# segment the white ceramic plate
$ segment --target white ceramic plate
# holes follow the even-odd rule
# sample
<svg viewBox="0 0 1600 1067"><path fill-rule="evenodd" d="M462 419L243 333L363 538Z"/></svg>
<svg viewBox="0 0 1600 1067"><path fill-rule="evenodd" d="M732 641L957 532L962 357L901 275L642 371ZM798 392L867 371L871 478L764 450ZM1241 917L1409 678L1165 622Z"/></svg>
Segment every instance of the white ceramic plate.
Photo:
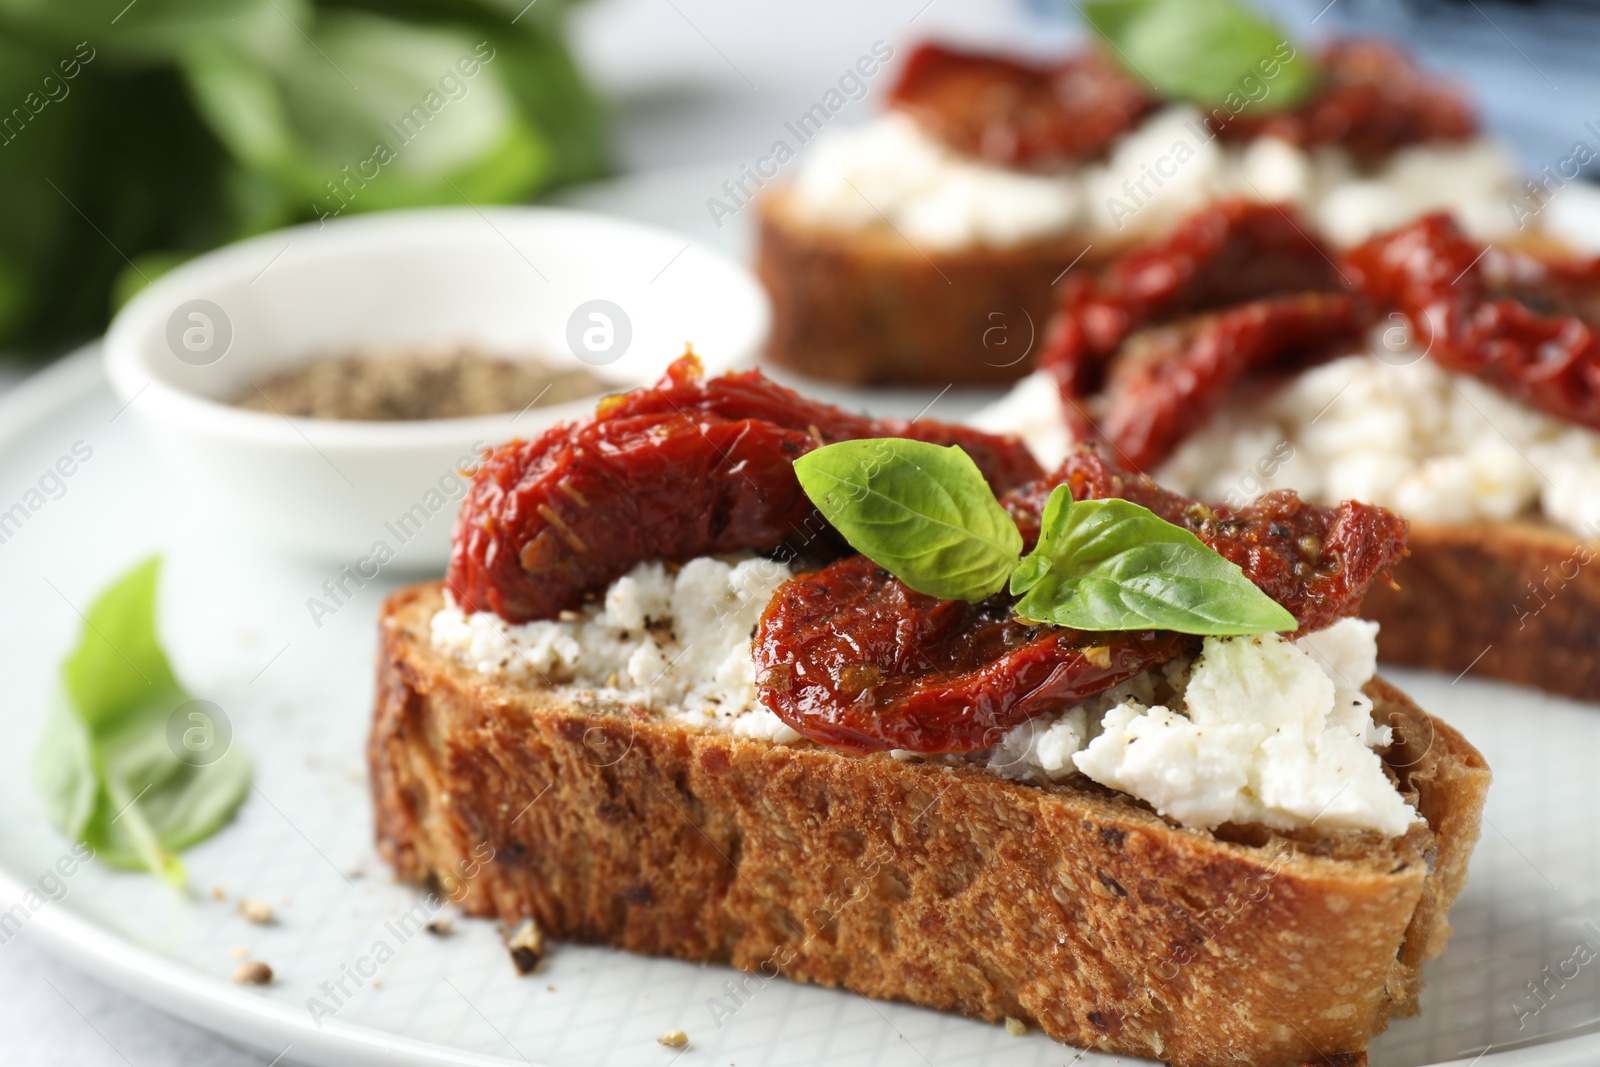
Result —
<svg viewBox="0 0 1600 1067"><path fill-rule="evenodd" d="M1110 1064L1117 1061L955 1017L777 980L761 987L719 1027L708 1005L734 971L559 945L540 974L515 978L492 924L456 918L452 936L397 936L394 925L419 898L391 881L372 850L364 759L378 603L407 576L386 571L317 627L304 605L332 572L260 554L219 531L120 414L91 352L57 366L0 401L0 515L16 503L40 504L0 544L0 676L8 682L0 708L0 812L0 909L23 908L0 935L36 937L110 982L286 1063L627 1065L886 1064ZM1453 1062L1489 1065L1578 1065L1600 1061L1600 1035L1585 1031L1600 1014L1600 960L1570 965L1580 940L1600 950L1600 709L1465 678L1394 672L1423 704L1463 729L1496 769L1486 830L1453 918L1457 929L1448 953L1430 967L1421 1016L1397 1022L1373 1049L1377 1067ZM150 878L88 865L65 880L60 900L27 897L69 847L49 826L31 784L31 761L59 659L76 639L80 610L111 577L155 549L167 554L161 617L166 644L190 689L224 708L257 770L255 790L230 828L186 855L194 893L182 898ZM235 947L271 964L278 979L265 989L232 985ZM45 471L79 442L93 454L59 489L31 497ZM361 984L344 977L345 994L326 993L382 941L394 955ZM252 927L234 913L240 896L271 903L279 923ZM655 1044L664 1029L685 1029L694 1044L683 1054ZM316 996L335 1011L314 1020L307 1001ZM1528 983L1547 983L1543 1007L1529 995Z"/></svg>

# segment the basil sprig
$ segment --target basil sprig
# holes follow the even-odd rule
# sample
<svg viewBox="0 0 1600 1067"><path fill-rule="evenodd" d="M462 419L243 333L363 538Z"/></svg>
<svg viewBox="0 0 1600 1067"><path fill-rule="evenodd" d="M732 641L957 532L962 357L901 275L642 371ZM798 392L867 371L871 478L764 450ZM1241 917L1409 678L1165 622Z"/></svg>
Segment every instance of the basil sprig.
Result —
<svg viewBox="0 0 1600 1067"><path fill-rule="evenodd" d="M1310 58L1297 50L1280 28L1237 0L1084 0L1080 8L1092 29L1111 47L1111 54L1133 75L1147 81L1158 95L1205 106L1224 105L1235 115L1247 105L1262 111L1288 109L1306 98L1314 89L1318 71Z"/></svg>
<svg viewBox="0 0 1600 1067"><path fill-rule="evenodd" d="M901 439L870 439L823 446L795 462L802 489L852 546L918 592L944 599L977 601L1007 588L1020 598L1014 610L1022 619L1090 631L1157 630L1216 636L1291 631L1298 625L1293 615L1259 589L1240 569L1185 530L1126 499L1074 501L1066 487L1058 485L1046 503L1038 545L1024 558L1021 535L972 460L960 449Z"/></svg>
<svg viewBox="0 0 1600 1067"><path fill-rule="evenodd" d="M61 690L46 721L34 772L52 824L69 838L89 844L98 858L119 867L148 869L172 885L181 887L186 879L178 852L210 836L227 823L249 790L250 763L227 736L219 739L207 703L191 700L174 673L160 643L154 615L160 560L153 558L132 569L103 592L88 611L79 644L62 665Z"/></svg>
<svg viewBox="0 0 1600 1067"><path fill-rule="evenodd" d="M914 590L942 599L977 601L1004 588L1021 554L1022 538L1014 523L1000 505L973 460L961 449L894 437L840 442L812 451L794 463L803 490L853 547L894 574Z"/></svg>
<svg viewBox="0 0 1600 1067"><path fill-rule="evenodd" d="M1010 593L1021 596L1014 610L1023 619L1092 631L1150 629L1216 636L1295 630L1298 624L1294 616L1249 580L1239 567L1200 541L1192 532L1162 519L1143 506L1119 498L1075 502L1066 486L1055 487L1043 512L1040 541L1010 577Z"/></svg>

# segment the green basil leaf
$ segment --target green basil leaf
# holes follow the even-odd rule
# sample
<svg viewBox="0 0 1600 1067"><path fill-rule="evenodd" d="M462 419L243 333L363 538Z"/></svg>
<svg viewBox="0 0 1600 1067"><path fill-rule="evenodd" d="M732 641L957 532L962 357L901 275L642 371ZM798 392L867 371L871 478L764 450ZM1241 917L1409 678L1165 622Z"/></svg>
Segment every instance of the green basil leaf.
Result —
<svg viewBox="0 0 1600 1067"><path fill-rule="evenodd" d="M175 888L183 889L186 879L185 869L180 859L161 842L158 834L145 815L142 796L132 792L121 782L107 778L99 803L84 835L84 841L92 846L99 857L115 866L131 869L147 869Z"/></svg>
<svg viewBox="0 0 1600 1067"><path fill-rule="evenodd" d="M250 789L251 764L237 748L231 748L215 762L201 767L178 763L172 774L140 795L140 779L130 779L121 791L125 800L137 796L139 800L119 818L115 818L124 805L110 802L98 808L85 836L101 859L115 866L132 869L148 868L159 874L180 867L174 854L208 838L227 823Z"/></svg>
<svg viewBox="0 0 1600 1067"><path fill-rule="evenodd" d="M216 762L202 766L184 765L176 775L155 788L141 800L140 806L164 846L174 851L181 851L210 837L229 822L249 791L252 778L252 766L240 749L231 746Z"/></svg>
<svg viewBox="0 0 1600 1067"><path fill-rule="evenodd" d="M1092 30L1104 40L1114 45L1126 38L1130 27L1139 19L1148 17L1152 9L1158 5L1159 0L1083 0L1079 5L1079 11Z"/></svg>
<svg viewBox="0 0 1600 1067"><path fill-rule="evenodd" d="M91 743L87 729L64 700L57 700L47 715L34 770L36 787L45 802L47 818L62 834L73 840L81 839L94 812L98 785Z"/></svg>
<svg viewBox="0 0 1600 1067"><path fill-rule="evenodd" d="M1093 631L1153 629L1216 636L1291 631L1299 626L1294 617L1247 578L1239 567L1202 543L1192 532L1165 521L1141 506L1119 498L1073 502L1068 488L1059 485L1046 503L1038 545L1018 566L1010 585L1011 592L1022 597L1015 610L1023 619Z"/></svg>
<svg viewBox="0 0 1600 1067"><path fill-rule="evenodd" d="M134 568L101 594L89 610L79 645L63 665L63 683L74 710L91 730L113 722L157 694L180 688L161 647L154 624L156 591L159 575L159 558L150 558Z"/></svg>
<svg viewBox="0 0 1600 1067"><path fill-rule="evenodd" d="M107 780L130 784L134 793L157 789L182 770L185 765L167 738L167 722L190 697L180 689L171 689L97 732L93 742L101 773Z"/></svg>
<svg viewBox="0 0 1600 1067"><path fill-rule="evenodd" d="M198 111L236 158L290 190L294 207L304 203L320 216L437 203L516 202L548 183L556 166L550 141L523 111L502 77L504 53L464 27L424 26L365 12L320 9L307 19L304 32L262 48L249 41L185 49L180 63ZM474 75L463 76L456 65L466 56Z"/></svg>
<svg viewBox="0 0 1600 1067"><path fill-rule="evenodd" d="M883 438L836 443L812 451L794 462L800 485L824 516L854 547L916 591L943 599L977 601L1004 588L1023 548L1020 533L971 458L957 446L945 447L907 439Z"/></svg>
<svg viewBox="0 0 1600 1067"><path fill-rule="evenodd" d="M1268 111L1289 108L1305 99L1314 90L1318 71L1309 57L1291 43L1282 30L1238 0L1085 0L1082 6L1086 21L1112 48L1112 53L1130 73L1147 81L1159 96L1209 106L1224 105L1233 113L1246 109Z"/></svg>
<svg viewBox="0 0 1600 1067"><path fill-rule="evenodd" d="M197 713L160 646L155 617L159 559L139 564L101 594L88 611L79 644L62 665L62 700L47 720L35 767L35 778L52 823L66 836L87 842L103 860L117 866L149 869L174 885L183 885L184 870L175 853L211 835L225 825L248 793L251 773L248 760L231 745L217 753L183 748L173 738ZM190 710L176 727L173 719Z"/></svg>
<svg viewBox="0 0 1600 1067"><path fill-rule="evenodd" d="M1009 590L1012 595L1022 595L1035 587L1047 577L1059 551L1058 545L1065 529L1067 516L1074 503L1070 490L1064 485L1058 485L1051 493L1041 515L1040 537L1034 549L1020 561L1010 579Z"/></svg>

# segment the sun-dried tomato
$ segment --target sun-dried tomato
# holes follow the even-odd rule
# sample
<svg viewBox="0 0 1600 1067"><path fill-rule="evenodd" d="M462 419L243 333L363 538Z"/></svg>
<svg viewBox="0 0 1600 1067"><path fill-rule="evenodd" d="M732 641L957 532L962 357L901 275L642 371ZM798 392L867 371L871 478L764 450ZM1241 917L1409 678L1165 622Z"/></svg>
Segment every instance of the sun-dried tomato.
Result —
<svg viewBox="0 0 1600 1067"><path fill-rule="evenodd" d="M1227 140L1247 140L1269 135L1303 147L1338 145L1364 160L1376 160L1404 147L1421 143L1470 139L1479 132L1475 111L1461 91L1422 70L1401 50L1387 42L1371 39L1348 39L1332 43L1319 57L1321 73L1317 90L1304 102L1289 110L1270 110L1270 98L1225 118L1212 114L1211 127Z"/></svg>
<svg viewBox="0 0 1600 1067"><path fill-rule="evenodd" d="M1110 368L1104 390L1093 407L1102 434L1115 445L1120 460L1142 471L1158 465L1188 435L1208 422L1237 382L1253 370L1283 367L1289 358L1308 360L1358 340L1365 322L1356 300L1345 294L1305 293L1253 301L1230 309L1133 334Z"/></svg>
<svg viewBox="0 0 1600 1067"><path fill-rule="evenodd" d="M833 534L800 488L793 471L793 460L824 443L866 437L906 437L964 447L999 493L1038 477L1043 472L1020 441L927 420L868 419L804 398L752 372L704 379L694 358L677 360L657 386L603 400L595 417L554 428L532 442L513 442L493 450L477 475L458 516L447 583L466 611L490 610L513 622L554 617L646 560L684 561L705 554L827 541Z"/></svg>
<svg viewBox="0 0 1600 1067"><path fill-rule="evenodd" d="M1123 255L1097 276L1079 277L1065 292L1040 363L1055 376L1078 437L1100 437L1117 447L1119 460L1140 470L1155 465L1214 412L1238 379L1251 370L1310 359L1357 337L1365 321L1356 298L1339 291L1341 280L1332 256L1290 208L1233 200L1196 212L1166 237Z"/></svg>
<svg viewBox="0 0 1600 1067"><path fill-rule="evenodd" d="M758 371L733 372L706 379L698 359L689 355L672 362L656 385L605 398L597 410L597 420L613 420L639 416L708 413L729 421L753 420L804 431L822 443L878 437L906 437L943 445L960 444L997 488L1021 485L1043 473L1029 451L1014 437L994 435L930 419L909 420L867 417L808 397L777 384Z"/></svg>
<svg viewBox="0 0 1600 1067"><path fill-rule="evenodd" d="M1133 330L1259 298L1299 291L1335 292L1342 288L1332 254L1292 208L1234 199L1211 205L1188 216L1168 235L1130 249L1095 275L1075 275L1065 288L1040 361L1074 397L1097 391L1103 366Z"/></svg>
<svg viewBox="0 0 1600 1067"><path fill-rule="evenodd" d="M806 738L856 752L895 748L926 752L964 752L993 746L1004 732L1038 715L1059 711L1194 648L1199 640L1166 632L1090 633L1022 622L1011 615L1011 599L1001 594L976 604L942 601L917 593L865 558L856 555L782 585L758 626L754 649L760 697L766 706ZM1042 506L1056 484L1069 485L1075 499L1124 497L1187 529L1240 567L1256 584L1295 615L1305 633L1357 612L1367 587L1405 554L1406 521L1377 507L1350 502L1334 508L1312 506L1289 492L1276 492L1240 510L1214 508L1159 488L1149 478L1120 470L1092 449L1080 449L1053 475L1006 496L1005 503L1031 543L1036 537Z"/></svg>
<svg viewBox="0 0 1600 1067"><path fill-rule="evenodd" d="M1033 169L1100 158L1159 103L1140 81L1123 72L1108 55L1092 49L1049 63L970 53L925 43L914 52L889 100L954 150L1003 166ZM1349 39L1333 43L1319 55L1319 82L1310 97L1291 108L1279 109L1271 95L1272 81L1264 78L1267 96L1214 109L1206 120L1214 133L1230 142L1272 136L1306 148L1328 145L1343 147L1364 162L1375 161L1411 144L1470 139L1479 130L1474 110L1463 93L1416 66L1404 52L1381 40Z"/></svg>
<svg viewBox="0 0 1600 1067"><path fill-rule="evenodd" d="M761 700L782 719L808 739L856 753L894 748L922 752L964 752L993 746L1007 730L1038 715L1062 709L1105 690L1198 644L1193 639L1173 633L1099 634L1020 622L1012 615L1009 597L994 597L977 604L942 600L915 592L864 556L851 556L781 586L759 625L754 651Z"/></svg>
<svg viewBox="0 0 1600 1067"><path fill-rule="evenodd" d="M931 134L958 151L1005 167L1032 168L1096 158L1155 105L1141 85L1100 54L1088 51L1048 65L958 51L926 43L911 54L902 77L890 95L890 104L910 115Z"/></svg>
<svg viewBox="0 0 1600 1067"><path fill-rule="evenodd" d="M1200 540L1240 567L1252 582L1296 616L1303 634L1358 613L1367 589L1406 554L1408 521L1380 507L1350 500L1335 506L1313 505L1289 490L1274 491L1239 509L1206 504L1159 487L1149 476L1125 471L1092 447L1080 447L1049 477L1002 498L1031 543L1044 504L1055 484L1068 484L1075 499L1121 498L1142 505L1167 521L1191 530Z"/></svg>
<svg viewBox="0 0 1600 1067"><path fill-rule="evenodd" d="M1567 421L1600 429L1600 281L1600 260L1542 260L1528 254L1491 249L1467 238L1447 214L1435 214L1370 240L1347 255L1347 270L1370 299L1380 306L1397 308L1409 322L1412 344L1423 346L1428 357L1450 370L1476 376L1501 391Z"/></svg>

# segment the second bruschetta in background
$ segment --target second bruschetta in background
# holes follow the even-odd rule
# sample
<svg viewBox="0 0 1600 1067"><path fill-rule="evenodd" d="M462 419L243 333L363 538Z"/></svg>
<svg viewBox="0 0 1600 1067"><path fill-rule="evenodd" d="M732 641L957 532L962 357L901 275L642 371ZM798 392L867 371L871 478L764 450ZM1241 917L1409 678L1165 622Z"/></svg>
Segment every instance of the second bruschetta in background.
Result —
<svg viewBox="0 0 1600 1067"><path fill-rule="evenodd" d="M1477 235L1495 237L1518 229L1505 204L1518 193L1519 171L1508 150L1481 132L1474 110L1461 90L1420 69L1389 43L1340 39L1317 49L1295 42L1242 8L1209 2L1175 8L1186 19L1227 10L1229 55L1177 56L1154 64L1110 25L1095 45L1048 62L923 45L906 58L884 114L854 129L809 127L793 179L769 186L761 197L757 269L774 303L774 323L768 353L773 362L807 375L859 384L1005 382L1029 372L1062 275L1103 263L1131 243L1162 235L1186 214L1222 198L1292 203L1337 246L1350 245L1429 211L1449 208ZM1197 84L1202 59L1238 68L1226 84ZM1161 5L1161 18L1174 18L1175 5Z"/></svg>
<svg viewBox="0 0 1600 1067"><path fill-rule="evenodd" d="M1199 212L1166 238L1129 252L1097 274L1077 277L1067 286L1042 359L1044 368L978 422L1022 431L1049 462L1076 441L1098 438L1128 464L1176 490L1236 506L1283 487L1322 503L1355 498L1386 506L1411 520L1410 557L1395 570L1396 586L1376 586L1365 610L1382 624L1380 651L1394 662L1500 678L1586 699L1600 695L1600 575L1593 566L1600 535L1600 263L1541 247L1485 246L1446 214L1428 216L1340 252L1290 207L1233 202Z"/></svg>

